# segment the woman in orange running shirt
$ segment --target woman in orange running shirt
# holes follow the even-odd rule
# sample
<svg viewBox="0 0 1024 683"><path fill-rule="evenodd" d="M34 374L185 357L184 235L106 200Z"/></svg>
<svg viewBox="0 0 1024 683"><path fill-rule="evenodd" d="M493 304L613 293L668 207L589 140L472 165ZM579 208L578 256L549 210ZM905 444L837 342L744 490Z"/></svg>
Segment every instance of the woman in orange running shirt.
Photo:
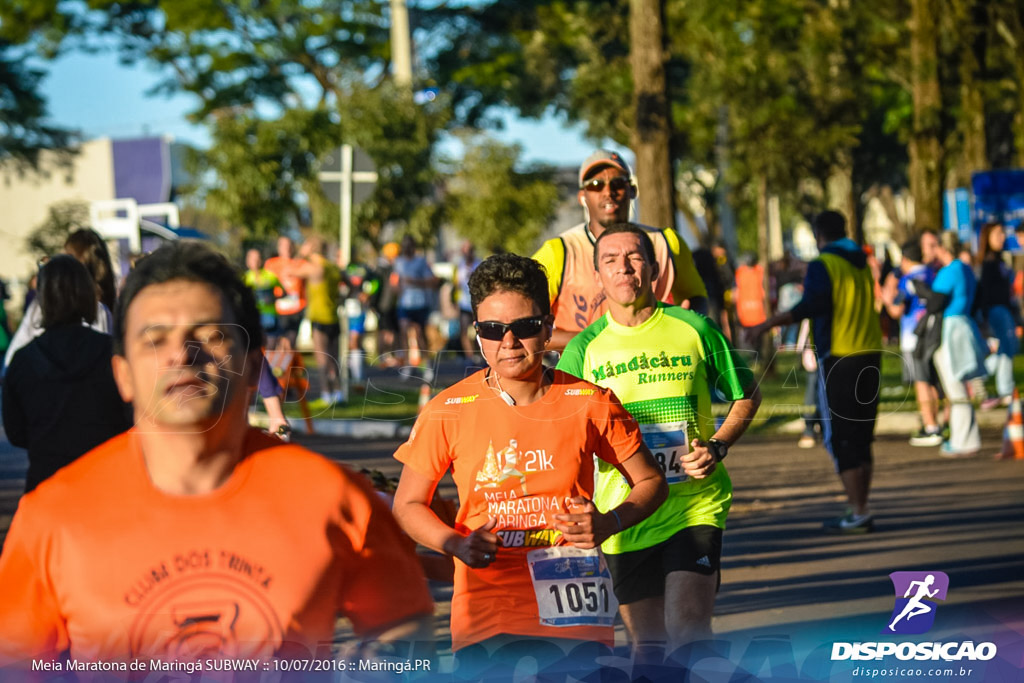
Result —
<svg viewBox="0 0 1024 683"><path fill-rule="evenodd" d="M597 547L607 537L648 517L668 495L663 475L642 440L638 426L611 392L541 364L552 330L546 275L536 261L510 253L489 258L475 270L469 282L478 343L488 366L452 386L431 400L395 457L404 464L392 511L408 534L423 545L455 558L455 584L451 607L451 628L457 678L479 679L489 667L509 667L525 655L534 658L540 667L594 665L594 656L614 640L612 623L617 609L608 573ZM614 509L602 512L593 506L594 455L618 467L633 487L628 498ZM434 490L446 472L451 471L461 502L454 527L442 522L429 507Z"/></svg>

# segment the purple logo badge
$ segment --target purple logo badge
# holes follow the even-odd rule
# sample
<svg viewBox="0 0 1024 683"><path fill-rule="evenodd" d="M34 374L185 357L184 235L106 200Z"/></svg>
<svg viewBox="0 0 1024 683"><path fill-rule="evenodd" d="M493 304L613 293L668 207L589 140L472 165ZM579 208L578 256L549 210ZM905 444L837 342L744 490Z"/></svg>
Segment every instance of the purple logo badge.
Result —
<svg viewBox="0 0 1024 683"><path fill-rule="evenodd" d="M948 575L939 571L926 571L914 572L904 571L890 573L895 592L895 605L887 627L880 633L889 634L921 634L926 632L932 627L937 607L935 600L945 600L949 582Z"/></svg>

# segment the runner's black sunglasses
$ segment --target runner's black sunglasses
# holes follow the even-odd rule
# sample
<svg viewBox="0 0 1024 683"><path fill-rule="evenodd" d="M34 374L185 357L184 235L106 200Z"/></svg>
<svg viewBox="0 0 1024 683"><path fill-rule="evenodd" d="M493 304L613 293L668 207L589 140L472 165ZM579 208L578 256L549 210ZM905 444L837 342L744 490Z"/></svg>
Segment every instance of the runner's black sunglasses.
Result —
<svg viewBox="0 0 1024 683"><path fill-rule="evenodd" d="M535 337L541 333L546 319L543 315L523 318L507 323L495 321L479 321L474 324L479 337L492 341L501 341L509 329L517 339L526 339Z"/></svg>
<svg viewBox="0 0 1024 683"><path fill-rule="evenodd" d="M608 180L598 179L594 179L584 182L581 189L590 192L602 192L606 184L612 192L617 192L625 190L630 187L629 179L625 177L619 176Z"/></svg>

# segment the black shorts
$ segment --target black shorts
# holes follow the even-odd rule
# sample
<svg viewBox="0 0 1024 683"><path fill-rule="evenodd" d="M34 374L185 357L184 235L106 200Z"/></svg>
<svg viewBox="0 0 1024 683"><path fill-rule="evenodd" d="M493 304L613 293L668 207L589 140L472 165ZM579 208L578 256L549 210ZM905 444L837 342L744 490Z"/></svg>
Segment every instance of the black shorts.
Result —
<svg viewBox="0 0 1024 683"><path fill-rule="evenodd" d="M880 376L880 352L841 357L827 357L821 360L819 370L819 401L824 431L824 444L833 458L837 473L872 463L872 448L879 398Z"/></svg>
<svg viewBox="0 0 1024 683"><path fill-rule="evenodd" d="M912 351L902 351L902 379L905 384L911 384L919 381L935 385L939 382L931 359L923 360L915 357Z"/></svg>
<svg viewBox="0 0 1024 683"><path fill-rule="evenodd" d="M311 326L312 330L323 333L330 338L335 338L340 336L341 331L340 322L326 323L311 322Z"/></svg>
<svg viewBox="0 0 1024 683"><path fill-rule="evenodd" d="M303 311L289 315L278 315L278 333L284 335L291 333L298 333L305 314Z"/></svg>
<svg viewBox="0 0 1024 683"><path fill-rule="evenodd" d="M398 332L399 327L396 308L390 308L392 309L377 311L378 321L378 331Z"/></svg>
<svg viewBox="0 0 1024 683"><path fill-rule="evenodd" d="M613 580L613 588L619 603L627 604L664 595L666 575L676 571L686 571L707 576L714 574L720 570L723 530L708 524L684 528L665 541L645 549L617 554L604 554Z"/></svg>
<svg viewBox="0 0 1024 683"><path fill-rule="evenodd" d="M399 321L407 321L411 323L417 324L421 327L425 327L428 321L430 312L430 308L405 308L399 307L397 311L397 317Z"/></svg>

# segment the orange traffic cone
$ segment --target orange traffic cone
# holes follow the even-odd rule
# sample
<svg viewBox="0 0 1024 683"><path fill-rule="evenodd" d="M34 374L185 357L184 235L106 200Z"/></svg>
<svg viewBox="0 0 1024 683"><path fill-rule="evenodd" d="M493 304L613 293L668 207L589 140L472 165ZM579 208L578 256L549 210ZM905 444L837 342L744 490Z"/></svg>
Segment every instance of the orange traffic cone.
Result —
<svg viewBox="0 0 1024 683"><path fill-rule="evenodd" d="M1020 397L1016 387L1008 411L1008 419L1004 434L1003 448L999 456L1004 459L1024 459L1024 417L1022 417L1022 409Z"/></svg>
<svg viewBox="0 0 1024 683"><path fill-rule="evenodd" d="M421 385L418 402L418 408L417 415L419 415L425 408L431 397L430 385L424 381Z"/></svg>

